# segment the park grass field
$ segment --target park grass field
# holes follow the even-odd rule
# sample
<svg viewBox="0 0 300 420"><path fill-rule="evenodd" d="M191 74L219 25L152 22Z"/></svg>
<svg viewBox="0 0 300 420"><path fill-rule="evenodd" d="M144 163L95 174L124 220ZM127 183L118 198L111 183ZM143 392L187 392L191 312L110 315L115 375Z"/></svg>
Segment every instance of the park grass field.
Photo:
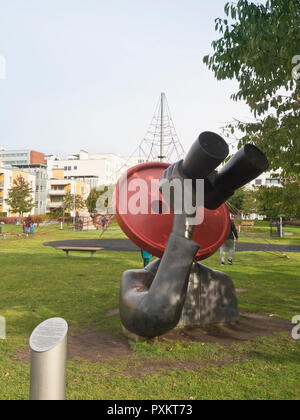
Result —
<svg viewBox="0 0 300 420"><path fill-rule="evenodd" d="M130 343L131 352L123 357L100 358L96 363L82 357L70 360L67 369L67 399L74 399L139 400L148 399L172 400L223 399L300 399L300 342L291 339L290 334L280 333L271 338L257 338L248 342L236 343L229 347L216 344L179 340L175 342L162 341ZM92 328L95 333L111 334L117 340L123 337L119 315L107 316L107 312L118 307L119 285L122 272L128 269L141 267L142 263L139 253L104 252L97 254L93 260L87 255L73 253L67 260L63 253L49 247L44 247L42 243L50 241L99 237L99 232L74 232L70 229L61 231L55 226L38 228L33 238L0 240L0 264L1 268L0 287L0 316L6 317L7 331L7 340L0 340L0 399L29 399L29 364L22 356L28 347L28 339L33 329L45 319L58 316L67 320L73 333ZM288 254L289 259L259 252L236 253L233 267L225 266L222 270L230 274L237 288L249 290L239 295L239 306L242 311L261 313L284 318L290 322L294 316L300 315L300 254ZM219 257L217 253L205 262L210 268L219 269ZM114 225L103 237L120 237L118 226Z"/></svg>
<svg viewBox="0 0 300 420"><path fill-rule="evenodd" d="M264 221L256 222L255 227L243 227L238 239L242 242L282 245L300 245L300 227L292 226L287 226L284 228L284 232L289 233L282 238L270 237L270 230L269 223ZM64 239L76 239L76 235L85 239L102 237L103 239L108 238L124 239L126 236L120 228L115 220L111 225L108 230L101 235L102 231L92 231L87 233L83 232L73 232L72 225L64 224ZM54 235L56 233L60 239L61 232L59 230L59 224L38 228L38 235L48 235L49 232ZM22 226L2 225L2 233L10 232L22 234ZM7 239L16 239L12 237Z"/></svg>

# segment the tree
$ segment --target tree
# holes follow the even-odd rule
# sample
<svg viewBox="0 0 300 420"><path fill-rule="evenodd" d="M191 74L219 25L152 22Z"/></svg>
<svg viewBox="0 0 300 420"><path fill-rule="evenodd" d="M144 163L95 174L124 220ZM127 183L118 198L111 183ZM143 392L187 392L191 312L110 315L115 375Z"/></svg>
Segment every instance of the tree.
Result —
<svg viewBox="0 0 300 420"><path fill-rule="evenodd" d="M97 209L97 202L99 198L105 191L103 190L98 190L95 188L93 188L90 192L90 193L86 201L86 203L88 210L91 215L93 215L96 213Z"/></svg>
<svg viewBox="0 0 300 420"><path fill-rule="evenodd" d="M72 194L69 192L68 191L64 198L63 204L62 205L63 209L69 210L73 210L74 208L74 194ZM82 197L81 195L77 194L75 196L75 210L79 210L85 208L86 206L86 202Z"/></svg>
<svg viewBox="0 0 300 420"><path fill-rule="evenodd" d="M10 206L12 212L20 215L21 217L25 213L29 213L34 206L34 202L32 197L33 191L30 187L28 182L20 175L13 181L13 185L8 191L8 197L5 202Z"/></svg>
<svg viewBox="0 0 300 420"><path fill-rule="evenodd" d="M245 196L245 189L243 188L239 188L241 189L236 190L233 196L228 200L230 205L232 206L232 210L236 210L240 213L242 209L243 205L243 201Z"/></svg>
<svg viewBox="0 0 300 420"><path fill-rule="evenodd" d="M243 213L249 215L249 214L253 214L260 213L259 210L257 199L255 192L251 190L246 190L245 193L242 204L242 209Z"/></svg>
<svg viewBox="0 0 300 420"><path fill-rule="evenodd" d="M231 208L233 213L239 213L250 214L257 213L258 209L257 201L255 192L251 190L249 190L245 188L241 188L237 190L236 190L234 194L229 200L229 208Z"/></svg>
<svg viewBox="0 0 300 420"><path fill-rule="evenodd" d="M282 214L282 189L277 187L267 187L263 186L258 188L256 192L256 196L258 205L258 209L259 213L267 216L267 217L272 219L277 218Z"/></svg>
<svg viewBox="0 0 300 420"><path fill-rule="evenodd" d="M260 187L256 189L255 196L257 201L258 207L258 211L262 214L264 214L270 218L277 218L282 215L287 218L300 218L300 209L299 205L300 199L300 182L298 181L283 183L283 188L272 186L274 187Z"/></svg>
<svg viewBox="0 0 300 420"><path fill-rule="evenodd" d="M300 75L298 62L300 62L300 0L269 0L264 4L259 4L246 0L238 0L237 3L226 3L225 8L226 19L217 18L215 24L222 37L211 44L215 53L204 57L204 62L215 74L217 80L236 79L240 85L238 91L231 96L234 101L243 100L248 104L256 120L255 122L234 121L226 126L226 132L234 134L237 130L242 133L238 147L249 142L256 144L266 153L270 162L270 169L275 170L281 169L284 178L293 180L300 177Z"/></svg>

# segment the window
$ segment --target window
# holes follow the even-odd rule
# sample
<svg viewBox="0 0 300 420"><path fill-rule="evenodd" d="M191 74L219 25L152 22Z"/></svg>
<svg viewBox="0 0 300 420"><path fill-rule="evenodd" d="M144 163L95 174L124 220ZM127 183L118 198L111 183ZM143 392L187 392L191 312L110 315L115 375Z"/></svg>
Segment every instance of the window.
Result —
<svg viewBox="0 0 300 420"><path fill-rule="evenodd" d="M65 165L64 170L67 171L68 169L67 165L66 167Z"/></svg>
<svg viewBox="0 0 300 420"><path fill-rule="evenodd" d="M67 170L70 171L73 169L69 166Z"/></svg>
<svg viewBox="0 0 300 420"><path fill-rule="evenodd" d="M256 187L257 186L261 186L262 184L262 180L260 179L256 179L255 182Z"/></svg>
<svg viewBox="0 0 300 420"><path fill-rule="evenodd" d="M280 180L278 179L267 179L266 182L266 184L271 185L278 185L280 184Z"/></svg>
<svg viewBox="0 0 300 420"><path fill-rule="evenodd" d="M73 166L75 167L72 169L77 170L77 166Z"/></svg>

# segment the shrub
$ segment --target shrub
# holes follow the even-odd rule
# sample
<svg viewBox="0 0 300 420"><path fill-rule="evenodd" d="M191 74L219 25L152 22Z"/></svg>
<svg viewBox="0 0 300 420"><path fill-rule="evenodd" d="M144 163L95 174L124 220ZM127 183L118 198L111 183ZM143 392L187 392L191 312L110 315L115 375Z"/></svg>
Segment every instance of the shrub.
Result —
<svg viewBox="0 0 300 420"><path fill-rule="evenodd" d="M20 223L23 223L24 218L12 217L0 217L0 223L3 223L8 225L12 225L17 224L15 223L19 220Z"/></svg>
<svg viewBox="0 0 300 420"><path fill-rule="evenodd" d="M284 225L293 226L300 226L300 222L299 220L296 220L292 221L286 221L285 220Z"/></svg>

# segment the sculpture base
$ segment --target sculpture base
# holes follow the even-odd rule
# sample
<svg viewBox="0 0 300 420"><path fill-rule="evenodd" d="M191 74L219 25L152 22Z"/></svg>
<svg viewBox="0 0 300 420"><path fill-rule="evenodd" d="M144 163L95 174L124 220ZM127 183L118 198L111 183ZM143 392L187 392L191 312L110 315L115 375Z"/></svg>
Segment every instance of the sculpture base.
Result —
<svg viewBox="0 0 300 420"><path fill-rule="evenodd" d="M217 324L226 324L235 323L239 318L238 304L234 284L229 276L222 272L210 269L198 263L194 263L191 271L187 294L180 321L179 320L178 327L193 326L201 326Z"/></svg>
<svg viewBox="0 0 300 420"><path fill-rule="evenodd" d="M239 319L238 303L235 288L233 282L229 276L222 272L213 270L205 266L194 262L190 275L186 299L182 312L180 320L176 328L191 327L203 327L211 325L224 324L228 325L236 323ZM153 341L153 339L147 339L129 331L122 325L124 335L135 342Z"/></svg>

